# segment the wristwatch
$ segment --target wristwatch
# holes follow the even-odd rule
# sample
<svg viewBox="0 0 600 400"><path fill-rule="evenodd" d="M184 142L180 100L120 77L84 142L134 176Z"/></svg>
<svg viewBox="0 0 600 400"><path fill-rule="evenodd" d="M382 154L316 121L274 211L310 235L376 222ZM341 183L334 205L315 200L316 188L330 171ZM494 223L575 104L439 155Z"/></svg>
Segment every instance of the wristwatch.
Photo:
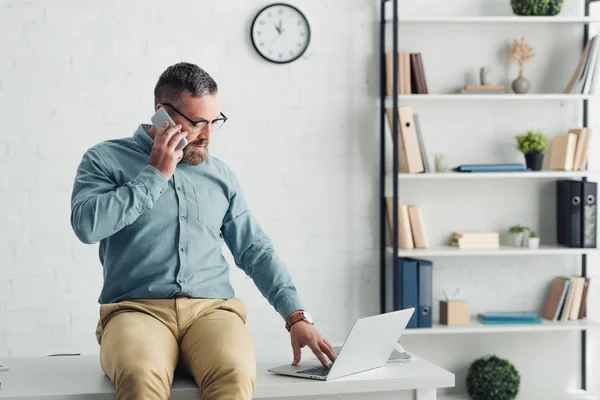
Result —
<svg viewBox="0 0 600 400"><path fill-rule="evenodd" d="M285 328L289 331L287 332L289 332L292 326L296 323L302 321L306 322L312 325L315 323L309 313L303 310L300 311L300 312L292 316L290 320L286 322Z"/></svg>

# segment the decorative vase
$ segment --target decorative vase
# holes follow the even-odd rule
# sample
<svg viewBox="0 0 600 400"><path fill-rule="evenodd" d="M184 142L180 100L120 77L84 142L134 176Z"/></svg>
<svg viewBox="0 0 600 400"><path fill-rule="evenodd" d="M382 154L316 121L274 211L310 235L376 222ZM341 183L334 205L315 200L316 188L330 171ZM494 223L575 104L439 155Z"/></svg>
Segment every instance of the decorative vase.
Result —
<svg viewBox="0 0 600 400"><path fill-rule="evenodd" d="M564 0L511 0L511 4L514 14L522 16L556 16L560 11Z"/></svg>
<svg viewBox="0 0 600 400"><path fill-rule="evenodd" d="M520 94L524 94L528 92L529 90L530 84L528 80L523 76L522 69L521 71L520 69L518 78L513 81L512 84L512 88L515 93Z"/></svg>
<svg viewBox="0 0 600 400"><path fill-rule="evenodd" d="M542 168L544 153L543 152L539 152L537 153L525 154L526 165L528 169L529 168L533 171L540 171Z"/></svg>
<svg viewBox="0 0 600 400"><path fill-rule="evenodd" d="M480 70L480 84L483 86L489 85L490 84L489 77L490 68L485 67L481 67Z"/></svg>
<svg viewBox="0 0 600 400"><path fill-rule="evenodd" d="M540 243L540 238L538 237L529 237L528 240L528 247L531 248L538 248Z"/></svg>
<svg viewBox="0 0 600 400"><path fill-rule="evenodd" d="M515 247L521 247L523 246L524 232L519 232L521 233L511 233L510 236L511 245Z"/></svg>

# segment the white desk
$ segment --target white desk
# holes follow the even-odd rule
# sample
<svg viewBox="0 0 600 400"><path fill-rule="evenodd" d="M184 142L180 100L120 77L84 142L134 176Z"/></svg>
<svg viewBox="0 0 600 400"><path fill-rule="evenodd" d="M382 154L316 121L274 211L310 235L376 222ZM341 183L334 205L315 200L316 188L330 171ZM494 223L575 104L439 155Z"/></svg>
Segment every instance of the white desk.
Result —
<svg viewBox="0 0 600 400"><path fill-rule="evenodd" d="M300 399L305 398L320 399L324 398L363 399L373 400L390 398L397 399L413 399L416 392L417 400L436 400L436 388L453 387L455 382L453 374L416 356L414 360L408 363L390 364L384 367L327 382L273 375L267 372L267 368L275 365L273 363L265 364L259 363L257 367L257 385L254 399ZM98 356L74 356L68 357L15 358L1 360L8 365L10 371L0 371L0 399L54 400L59 399L90 399L97 400L114 399L114 387L100 368ZM193 381L185 377L176 377L171 393L171 399L201 399L201 393Z"/></svg>

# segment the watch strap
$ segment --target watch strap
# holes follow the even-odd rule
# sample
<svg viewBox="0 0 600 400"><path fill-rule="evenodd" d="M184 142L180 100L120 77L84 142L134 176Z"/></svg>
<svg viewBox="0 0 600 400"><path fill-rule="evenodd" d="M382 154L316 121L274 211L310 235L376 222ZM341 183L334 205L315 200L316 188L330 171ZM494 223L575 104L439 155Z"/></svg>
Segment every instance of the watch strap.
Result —
<svg viewBox="0 0 600 400"><path fill-rule="evenodd" d="M290 331L291 327L298 322L305 320L304 311L301 311L291 316L286 322L285 328L289 331Z"/></svg>

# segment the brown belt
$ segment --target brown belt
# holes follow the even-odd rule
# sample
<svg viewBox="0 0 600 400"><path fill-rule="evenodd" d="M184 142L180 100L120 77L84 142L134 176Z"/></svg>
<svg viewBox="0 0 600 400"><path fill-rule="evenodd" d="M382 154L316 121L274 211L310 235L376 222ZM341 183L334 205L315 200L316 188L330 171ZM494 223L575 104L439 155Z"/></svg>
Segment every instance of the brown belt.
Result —
<svg viewBox="0 0 600 400"><path fill-rule="evenodd" d="M191 299L190 297L186 296L175 296L172 298L177 299Z"/></svg>

